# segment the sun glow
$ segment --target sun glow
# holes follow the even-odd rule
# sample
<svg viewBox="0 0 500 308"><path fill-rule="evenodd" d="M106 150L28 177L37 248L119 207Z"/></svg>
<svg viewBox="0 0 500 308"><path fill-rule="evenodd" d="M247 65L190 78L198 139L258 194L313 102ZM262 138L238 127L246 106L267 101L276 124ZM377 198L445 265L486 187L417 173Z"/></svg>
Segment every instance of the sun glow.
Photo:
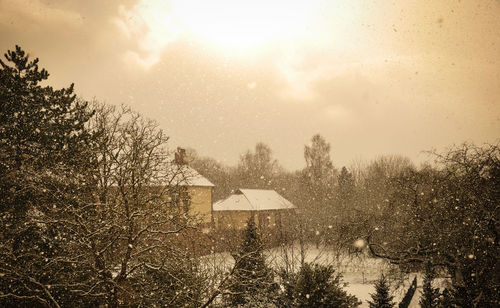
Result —
<svg viewBox="0 0 500 308"><path fill-rule="evenodd" d="M143 0L130 7L120 6L120 16L113 21L128 39L136 39L137 48L128 50L125 56L125 62L134 62L145 68L149 68L159 61L164 50L169 44L180 41L190 43L205 50L211 50L218 54L240 59L259 58L263 55L272 55L274 65L287 71L292 71L292 78L298 77L293 72L296 66L301 64L305 55L312 54L321 57L320 51L330 53L349 45L353 40L353 25L357 16L356 12L362 11L356 5L340 0L296 0L292 1L278 0L267 1L217 0L204 1L196 0Z"/></svg>
<svg viewBox="0 0 500 308"><path fill-rule="evenodd" d="M268 1L257 0L253 1L219 0L206 1L184 0L173 0L171 6L171 13L185 30L196 38L231 52L242 52L254 50L274 41L292 39L307 34L321 10L321 1L317 0L301 1L284 1L280 0Z"/></svg>

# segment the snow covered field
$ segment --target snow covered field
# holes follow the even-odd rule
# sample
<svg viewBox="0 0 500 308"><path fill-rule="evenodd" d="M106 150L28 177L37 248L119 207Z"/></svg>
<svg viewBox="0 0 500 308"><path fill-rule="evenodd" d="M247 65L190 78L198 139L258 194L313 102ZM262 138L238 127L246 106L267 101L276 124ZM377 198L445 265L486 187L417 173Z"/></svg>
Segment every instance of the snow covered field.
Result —
<svg viewBox="0 0 500 308"><path fill-rule="evenodd" d="M367 300L371 299L370 293L375 293L374 281L378 279L383 272L385 275L396 268L383 259L370 258L364 255L343 255L337 256L333 251L320 247L308 246L305 250L305 262L309 262L323 264L330 264L343 275L343 281L348 284L345 289L351 294L354 295L364 303L359 307L368 307ZM276 270L283 268L288 264L293 268L297 270L300 265L300 251L297 245L286 250L288 261L287 263L284 250L280 248L274 248L265 250L265 254L269 264ZM224 252L210 255L205 257L207 268L219 270L230 269L234 262L229 252ZM404 285L396 290L392 289L394 298L394 302L398 303L403 297L411 281L416 274L410 274L404 282ZM419 285L411 303L410 307L419 307L418 302L421 289L421 276L417 275Z"/></svg>

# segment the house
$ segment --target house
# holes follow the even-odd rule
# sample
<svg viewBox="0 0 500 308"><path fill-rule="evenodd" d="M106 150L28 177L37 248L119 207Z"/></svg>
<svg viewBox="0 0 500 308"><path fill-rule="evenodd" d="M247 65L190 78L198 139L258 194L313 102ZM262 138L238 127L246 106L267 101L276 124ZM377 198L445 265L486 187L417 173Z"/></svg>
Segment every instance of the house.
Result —
<svg viewBox="0 0 500 308"><path fill-rule="evenodd" d="M184 149L178 148L175 154L175 158L170 156L158 156L154 158L162 163L156 163L156 169L151 169L147 175L143 179L138 176L136 178L135 183L131 184L131 176L127 173L121 180L121 186L126 190L128 195L133 195L132 191L135 191L137 196L142 195L142 201L147 203L147 192L153 192L157 196L161 196L161 198L172 199L176 197L180 198L180 204L188 204L184 202L189 200L189 214L198 217L204 228L211 227L213 221L212 216L213 192L214 184L200 174L194 169L188 165ZM109 194L115 196L117 201L123 197L119 195L120 188L117 181L115 180L109 187ZM142 190L142 194L136 193Z"/></svg>
<svg viewBox="0 0 500 308"><path fill-rule="evenodd" d="M251 217L254 217L256 223L259 228L280 227L289 215L294 213L296 207L289 201L273 190L249 189L240 189L227 198L214 203L213 208L213 217L216 228L221 229L243 229L246 225L247 220Z"/></svg>
<svg viewBox="0 0 500 308"><path fill-rule="evenodd" d="M175 156L174 163L168 172L173 173L167 176L170 180L169 186L181 186L186 187L190 198L190 213L197 216L202 219L202 223L207 227L212 224L212 210L213 200L212 200L214 184L200 174L194 169L187 164L187 160L184 149L178 148Z"/></svg>

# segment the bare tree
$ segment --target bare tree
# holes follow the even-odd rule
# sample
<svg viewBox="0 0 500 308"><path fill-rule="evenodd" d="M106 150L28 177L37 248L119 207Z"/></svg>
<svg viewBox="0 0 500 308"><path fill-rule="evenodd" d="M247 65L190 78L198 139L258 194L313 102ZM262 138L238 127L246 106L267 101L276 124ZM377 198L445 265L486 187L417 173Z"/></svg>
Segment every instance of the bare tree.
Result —
<svg viewBox="0 0 500 308"><path fill-rule="evenodd" d="M210 180L214 185L213 196L213 200L217 201L227 197L233 192L235 188L240 188L235 186L232 179L234 171L233 168L224 165L218 161L210 157L202 157L193 149L187 149L187 155L190 166L191 166L202 175Z"/></svg>
<svg viewBox="0 0 500 308"><path fill-rule="evenodd" d="M368 236L369 248L374 255L385 258L395 263L419 268L425 263L448 274L453 284L456 304L462 307L494 307L499 303L498 290L499 283L498 272L500 247L498 241L500 212L498 207L500 164L500 153L498 145L490 145L479 147L469 144L465 144L454 148L443 154L436 154L439 170L428 167L403 174L394 179L394 190L387 202L395 214L383 219L387 222Z"/></svg>
<svg viewBox="0 0 500 308"><path fill-rule="evenodd" d="M333 198L336 179L336 170L333 165L330 155L330 145L321 135L317 134L312 137L311 144L304 147L304 157L306 162L306 166L302 173L301 181L302 191L302 195L300 203L302 206L302 213L306 221L304 225L308 238L313 239L318 247L329 227L335 223L337 210Z"/></svg>
<svg viewBox="0 0 500 308"><path fill-rule="evenodd" d="M236 182L241 186L235 188L251 188L268 189L273 187L275 178L280 168L277 161L272 156L272 150L265 143L257 143L255 147L255 152L248 151L240 157L240 161L236 170Z"/></svg>
<svg viewBox="0 0 500 308"><path fill-rule="evenodd" d="M97 168L92 176L95 187L94 215L88 217L79 230L82 240L81 244L91 256L92 264L97 271L99 284L111 295L106 299L112 307L126 302L148 304L166 298L158 298L159 293L173 301L172 303L195 301L197 296L193 293L196 288L193 284L187 288L183 283L192 283L195 277L187 278L179 269L191 268L191 274L195 275L195 263L190 263L186 251L181 249L187 246L188 230L196 227L197 220L189 214L190 197L185 186L182 185L188 176L182 166L175 164L167 153L166 144L168 139L155 123L124 107L118 110L114 107L98 105L92 126L98 136L93 160ZM141 292L144 288L139 287L145 280L156 285L163 280L179 280L170 286L164 281L164 289L151 293ZM184 275L176 278L174 273Z"/></svg>
<svg viewBox="0 0 500 308"><path fill-rule="evenodd" d="M52 307L76 305L84 306L104 304L113 307L124 305L150 306L155 305L180 306L199 306L204 281L198 274L198 263L189 250L191 237L196 231L197 219L189 213L190 199L185 183L190 175L185 168L172 162L165 146L168 139L155 123L124 107L120 109L100 104L94 104L95 113L87 128L93 135L93 142L89 144L81 161L89 168L79 173L67 171L64 165L52 167L44 172L27 170L34 193L40 194L36 206L26 212L26 220L23 228L28 232L20 234L18 242L2 241L0 248L2 282L11 285L10 291L0 293L0 298L18 304L35 302Z"/></svg>

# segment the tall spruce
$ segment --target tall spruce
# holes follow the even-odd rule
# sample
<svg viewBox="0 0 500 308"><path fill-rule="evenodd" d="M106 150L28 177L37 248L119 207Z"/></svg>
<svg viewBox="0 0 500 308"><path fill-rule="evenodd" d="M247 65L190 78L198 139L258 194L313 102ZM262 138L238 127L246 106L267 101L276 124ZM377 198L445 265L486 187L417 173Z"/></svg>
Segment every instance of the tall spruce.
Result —
<svg viewBox="0 0 500 308"><path fill-rule="evenodd" d="M57 307L63 297L77 305L69 292L60 292L50 288L71 276L73 271L71 263L56 263L72 236L62 233L56 216L62 213L57 211L63 206L78 206L77 196L83 196L87 193L83 189L84 177L81 173L90 163L85 152L89 147L91 136L84 127L92 115L85 102L78 101L73 93L73 85L57 90L40 84L48 79L48 72L38 67L38 59L30 60L28 55L18 46L5 54L6 62L0 60L0 222L3 231L0 237L0 287L2 291L0 305L25 305L29 306L40 305Z"/></svg>
<svg viewBox="0 0 500 308"><path fill-rule="evenodd" d="M237 251L233 256L235 260L235 267L228 285L228 291L226 297L226 301L231 307L242 306L262 306L273 303L276 297L277 287L274 281L274 275L272 270L267 266L265 258L263 254L263 246L254 221L252 216L247 222L247 226L244 231L243 240Z"/></svg>
<svg viewBox="0 0 500 308"><path fill-rule="evenodd" d="M39 68L37 58L30 61L29 56L17 45L14 51L8 51L5 55L7 62L0 60L0 143L2 158L2 167L20 167L25 164L29 164L33 166L47 166L61 163L76 166L81 164L79 152L88 140L85 125L91 116L86 103L78 101L75 96L73 83L67 88L56 90L49 86L42 86L41 83L48 79L49 73L44 69Z"/></svg>
<svg viewBox="0 0 500 308"><path fill-rule="evenodd" d="M87 147L90 137L85 127L92 114L87 107L87 103L78 101L73 93L73 84L66 88L55 90L51 87L41 85L49 76L47 71L38 67L38 59L30 60L28 55L17 45L14 51L8 51L5 55L7 62L0 61L0 187L2 194L0 209L10 213L13 219L22 219L30 206L53 200L54 185L47 185L63 177L62 173L67 174L85 166L82 153Z"/></svg>
<svg viewBox="0 0 500 308"><path fill-rule="evenodd" d="M385 276L383 275L376 281L375 285L376 293L370 294L372 298L372 301L368 301L369 307L372 308L390 308L395 307L395 303L392 301L394 297L390 295L390 286Z"/></svg>
<svg viewBox="0 0 500 308"><path fill-rule="evenodd" d="M422 308L433 308L438 306L440 293L439 292L439 288L433 288L432 283L434 279L435 274L433 270L429 264L425 264L425 269L423 283L423 289L421 293L421 297L419 303Z"/></svg>

